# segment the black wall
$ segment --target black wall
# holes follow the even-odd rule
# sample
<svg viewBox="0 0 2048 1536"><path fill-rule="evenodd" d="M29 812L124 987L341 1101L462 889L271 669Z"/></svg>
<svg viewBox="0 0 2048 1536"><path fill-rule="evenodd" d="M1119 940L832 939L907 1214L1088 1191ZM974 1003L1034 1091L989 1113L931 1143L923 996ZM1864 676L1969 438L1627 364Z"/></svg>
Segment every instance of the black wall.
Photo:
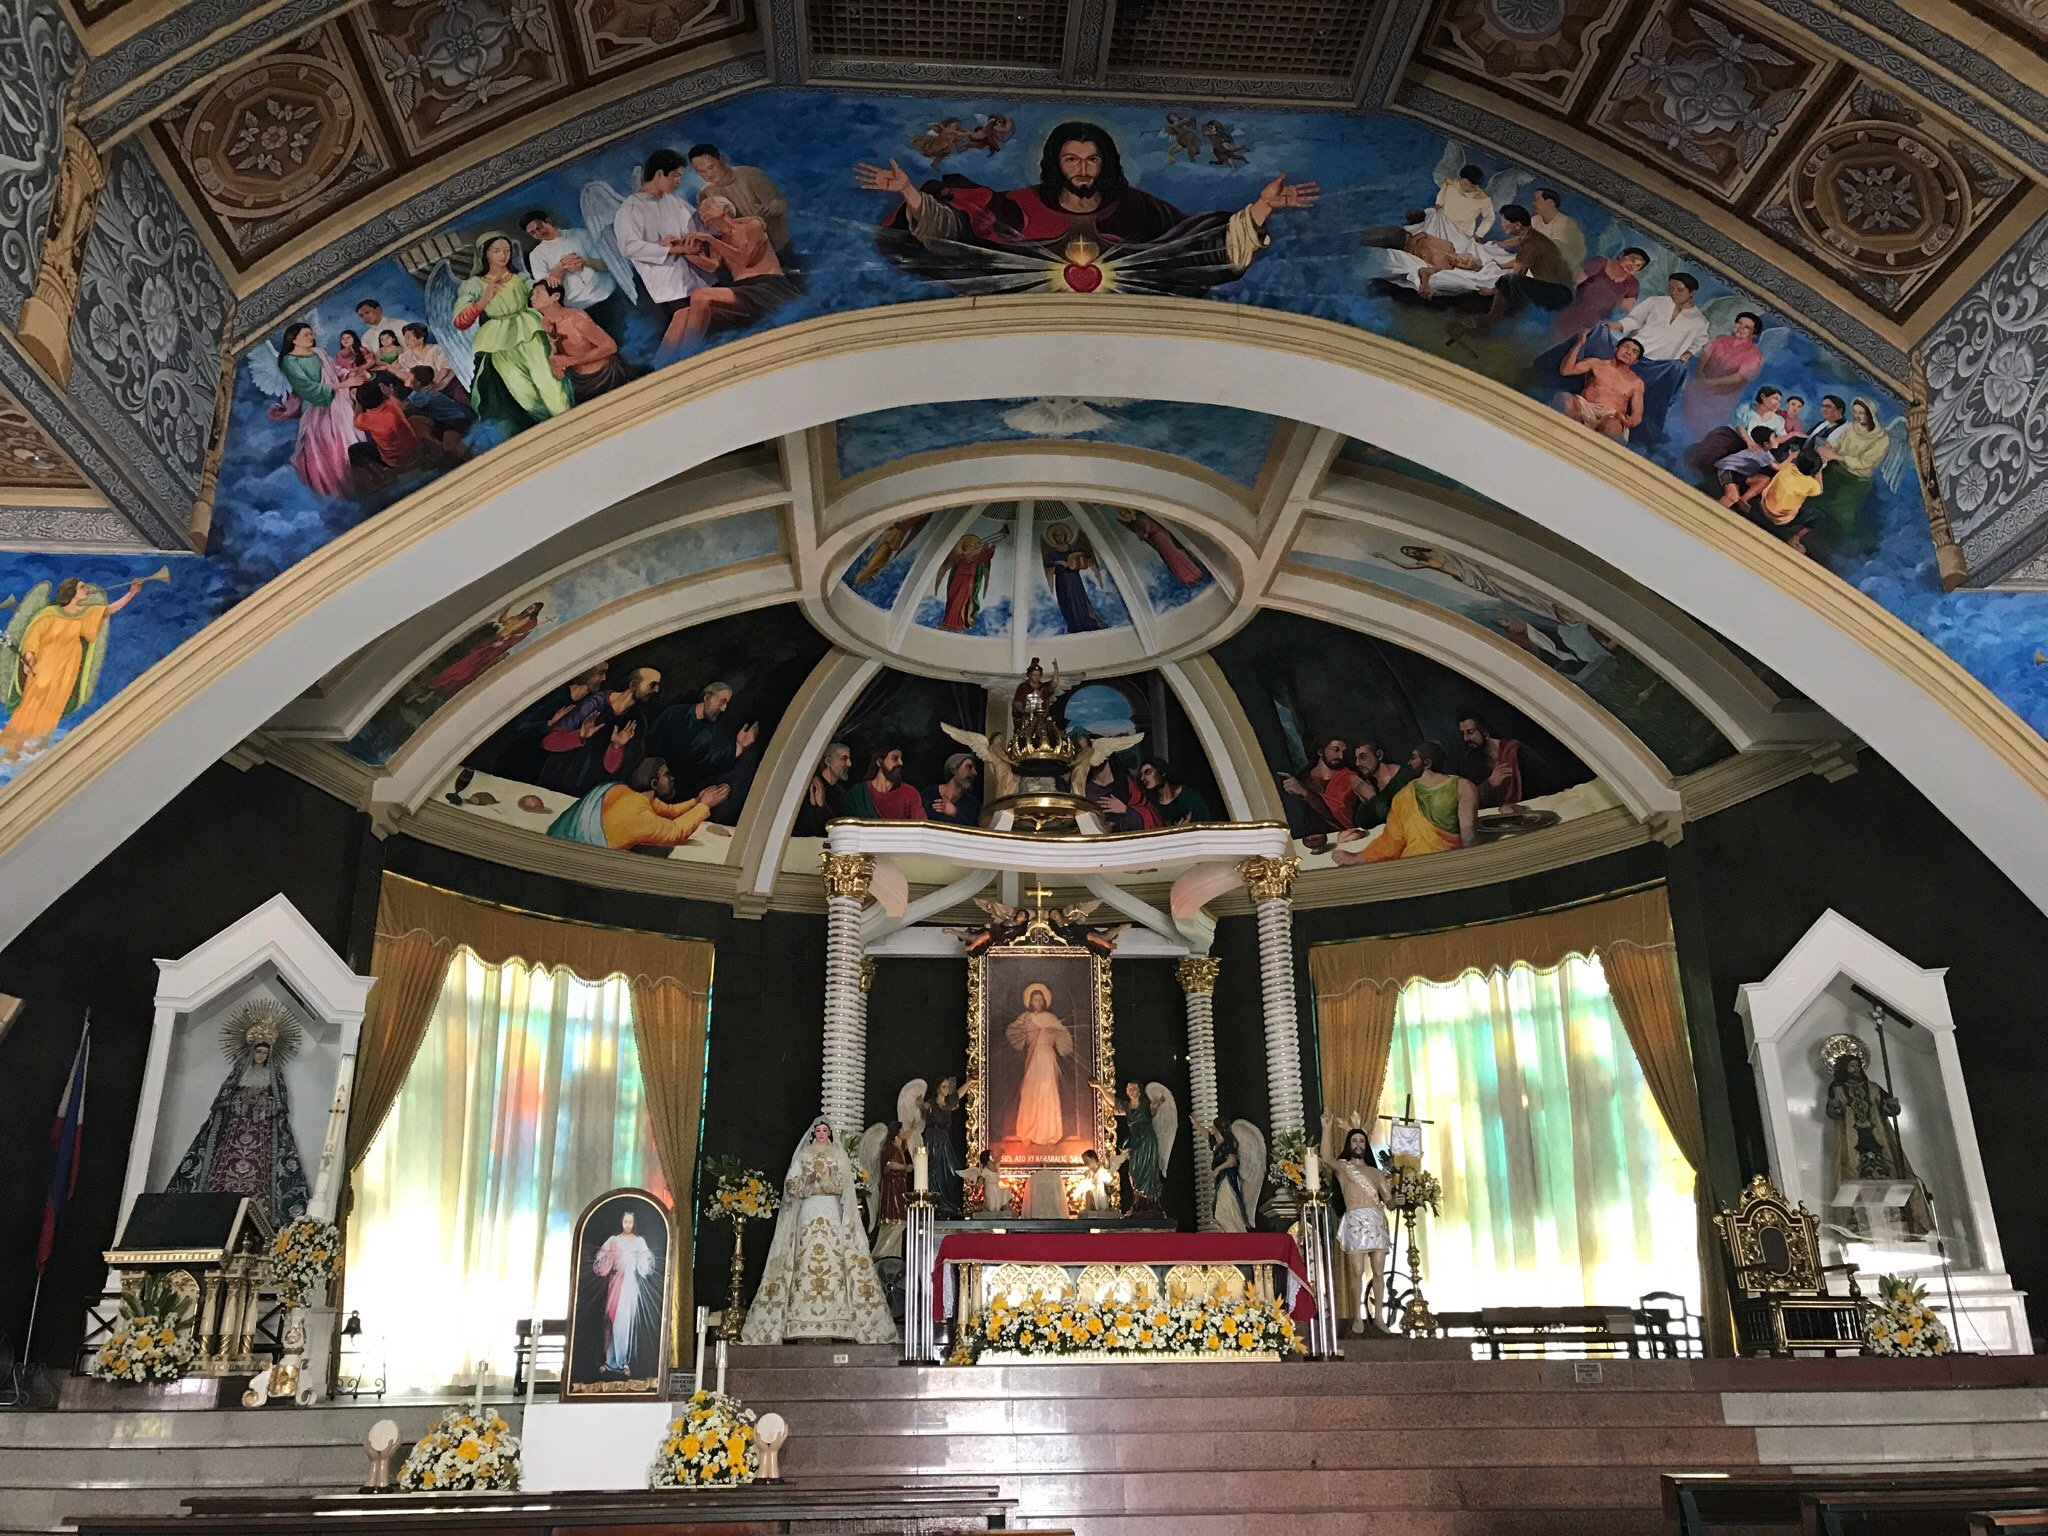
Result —
<svg viewBox="0 0 2048 1536"><path fill-rule="evenodd" d="M93 1035L82 1161L76 1191L46 1275L34 1342L36 1358L68 1363L81 1335L84 1308L106 1278L101 1253L111 1244L153 1020L158 958L178 958L281 891L339 951L349 946L355 866L368 832L365 818L300 780L265 766L244 773L219 765L206 773L72 888L0 955L0 990L25 998L25 1010L0 1044L0 1333L18 1343L24 1336L35 1279L33 1261L47 1189L52 1124L88 1007Z"/></svg>
<svg viewBox="0 0 2048 1536"><path fill-rule="evenodd" d="M592 889L400 839L375 841L363 817L282 772L212 769L0 952L0 986L29 1004L0 1049L0 1331L18 1341L26 1319L49 1159L48 1133L86 1006L95 1014L93 1070L81 1184L48 1276L34 1354L52 1362L70 1359L85 1305L102 1282L151 1024L157 958L179 956L281 890L354 965L366 966L381 869L547 915L710 939L717 945L703 1154L729 1153L778 1177L819 1101L824 923L816 914L778 914L743 922L719 906ZM1669 883L1719 1187L1763 1165L1760 1112L1733 1003L1737 986L1763 977L1829 905L1923 965L1946 965L1964 1065L2010 1273L2030 1296L2039 1330L2048 1293L2048 1232L2038 1216L2037 1146L2048 1059L2034 968L2048 952L2048 921L1901 776L1867 753L1860 772L1834 785L1810 777L1693 825L1673 850L1651 846L1481 889L1295 915L1303 1074L1312 1115L1319 1101L1306 951L1321 940L1418 932L1542 910L1661 879ZM902 1082L965 1069L966 962L885 961L869 998L869 1119L889 1119ZM1218 925L1217 1027L1221 1112L1265 1122L1267 1096L1255 920L1239 916ZM1114 966L1118 1077L1165 1083L1188 1112L1183 1003L1171 961L1127 960ZM731 1246L722 1228L705 1227L696 1248L699 1298L722 1301ZM1169 1176L1168 1209L1191 1215L1194 1139L1185 1122ZM767 1223L748 1232L751 1278L766 1251Z"/></svg>

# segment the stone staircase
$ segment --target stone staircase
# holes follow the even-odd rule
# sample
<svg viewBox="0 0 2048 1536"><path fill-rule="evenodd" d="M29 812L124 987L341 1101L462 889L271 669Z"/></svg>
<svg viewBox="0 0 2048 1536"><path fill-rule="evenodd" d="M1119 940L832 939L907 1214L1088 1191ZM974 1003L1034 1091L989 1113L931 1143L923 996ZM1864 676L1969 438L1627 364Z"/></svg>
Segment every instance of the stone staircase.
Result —
<svg viewBox="0 0 2048 1536"><path fill-rule="evenodd" d="M1720 1468L1969 1465L2048 1466L2048 1369L2031 1359L1942 1362L1477 1362L1447 1357L1443 1346L1353 1345L1345 1362L1282 1365L1182 1364L901 1367L890 1349L814 1346L736 1350L729 1385L756 1409L780 1411L793 1429L783 1468L792 1477L941 1475L998 1482L1033 1526L1070 1526L1082 1536L1604 1536L1661 1532L1657 1473ZM376 1404L254 1411L0 1413L0 1532L50 1532L70 1513L173 1513L188 1493L347 1490L361 1479L360 1437L375 1418L392 1417L408 1439L423 1431L441 1405L421 1398ZM517 1405L497 1404L517 1428Z"/></svg>

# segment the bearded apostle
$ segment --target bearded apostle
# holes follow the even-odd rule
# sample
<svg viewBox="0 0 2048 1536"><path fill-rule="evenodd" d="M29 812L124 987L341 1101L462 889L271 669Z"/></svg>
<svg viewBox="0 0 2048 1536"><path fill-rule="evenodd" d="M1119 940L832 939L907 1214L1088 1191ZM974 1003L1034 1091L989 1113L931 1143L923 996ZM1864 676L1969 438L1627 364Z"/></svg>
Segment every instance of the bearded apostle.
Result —
<svg viewBox="0 0 2048 1536"><path fill-rule="evenodd" d="M904 757L901 748L890 746L877 753L872 759L867 777L846 791L845 812L849 817L865 820L926 820L923 797L915 787L904 782Z"/></svg>
<svg viewBox="0 0 2048 1536"><path fill-rule="evenodd" d="M1476 841L1479 792L1473 781L1446 773L1448 757L1441 743L1423 742L1412 751L1409 763L1416 776L1393 795L1384 827L1356 853L1341 847L1332 853L1333 862L1340 864L1379 862L1434 853L1471 845Z"/></svg>

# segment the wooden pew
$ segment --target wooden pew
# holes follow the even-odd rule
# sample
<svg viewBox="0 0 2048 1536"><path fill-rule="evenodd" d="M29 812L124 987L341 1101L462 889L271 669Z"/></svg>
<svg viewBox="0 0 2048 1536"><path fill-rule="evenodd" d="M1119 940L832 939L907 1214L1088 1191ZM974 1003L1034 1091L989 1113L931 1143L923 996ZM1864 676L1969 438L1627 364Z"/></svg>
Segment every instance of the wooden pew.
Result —
<svg viewBox="0 0 2048 1536"><path fill-rule="evenodd" d="M1972 1536L1996 1536L2000 1533L2031 1533L2048 1532L2048 1508L2032 1508L2004 1511L1973 1511L1969 1517L1969 1530Z"/></svg>
<svg viewBox="0 0 2048 1536"><path fill-rule="evenodd" d="M996 1485L918 1480L794 1479L729 1488L576 1493L388 1494L303 1497L200 1496L187 1499L184 1513L174 1517L77 1517L78 1536L298 1536L326 1527L344 1528L353 1536L405 1536L446 1532L472 1536L826 1536L899 1536L903 1533L965 1533L1008 1530L1016 1505Z"/></svg>
<svg viewBox="0 0 2048 1536"><path fill-rule="evenodd" d="M1972 1489L1996 1495L2001 1490L2048 1484L2048 1469L1973 1469L1934 1472L1851 1468L1837 1472L1814 1474L1760 1470L1753 1472L1667 1473L1660 1478L1667 1529L1677 1536L1706 1536L1716 1528L1729 1526L1802 1528L1802 1496L1810 1494L1902 1491L1915 1489L1961 1495L1958 1507L1966 1511L1986 1507L1968 1500Z"/></svg>
<svg viewBox="0 0 2048 1536"><path fill-rule="evenodd" d="M1491 1359L1521 1358L1569 1351L1589 1357L1636 1357L1645 1341L1638 1335L1633 1307L1584 1306L1580 1307L1492 1307L1473 1312L1440 1314L1438 1320L1448 1337L1469 1338L1486 1346Z"/></svg>
<svg viewBox="0 0 2048 1536"><path fill-rule="evenodd" d="M1998 1489L1904 1487L1893 1489L1857 1489L1808 1493L1801 1496L1801 1536L1967 1536L1972 1512L1992 1513L2002 1509L2039 1508L2048 1498L2048 1482L2036 1480Z"/></svg>

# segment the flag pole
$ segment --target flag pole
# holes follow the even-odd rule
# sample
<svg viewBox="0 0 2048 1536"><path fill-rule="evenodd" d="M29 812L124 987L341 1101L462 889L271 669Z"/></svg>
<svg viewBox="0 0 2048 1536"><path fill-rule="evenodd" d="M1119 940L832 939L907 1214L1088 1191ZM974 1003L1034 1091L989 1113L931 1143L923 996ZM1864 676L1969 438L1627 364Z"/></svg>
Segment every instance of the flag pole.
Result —
<svg viewBox="0 0 2048 1536"><path fill-rule="evenodd" d="M74 1081L77 1088L76 1127L82 1129L84 1116L87 1074L89 1070L89 1044L91 1015L89 1006L85 1011L80 1040L75 1052L72 1072L68 1075L65 1096L68 1100ZM47 1266L47 1257L40 1255L21 1357L24 1363L30 1358L35 1325L39 1311L40 1297ZM75 1185L77 1171L75 1144L67 1154L72 1158L68 1183ZM60 1102L60 1116L71 1106Z"/></svg>

